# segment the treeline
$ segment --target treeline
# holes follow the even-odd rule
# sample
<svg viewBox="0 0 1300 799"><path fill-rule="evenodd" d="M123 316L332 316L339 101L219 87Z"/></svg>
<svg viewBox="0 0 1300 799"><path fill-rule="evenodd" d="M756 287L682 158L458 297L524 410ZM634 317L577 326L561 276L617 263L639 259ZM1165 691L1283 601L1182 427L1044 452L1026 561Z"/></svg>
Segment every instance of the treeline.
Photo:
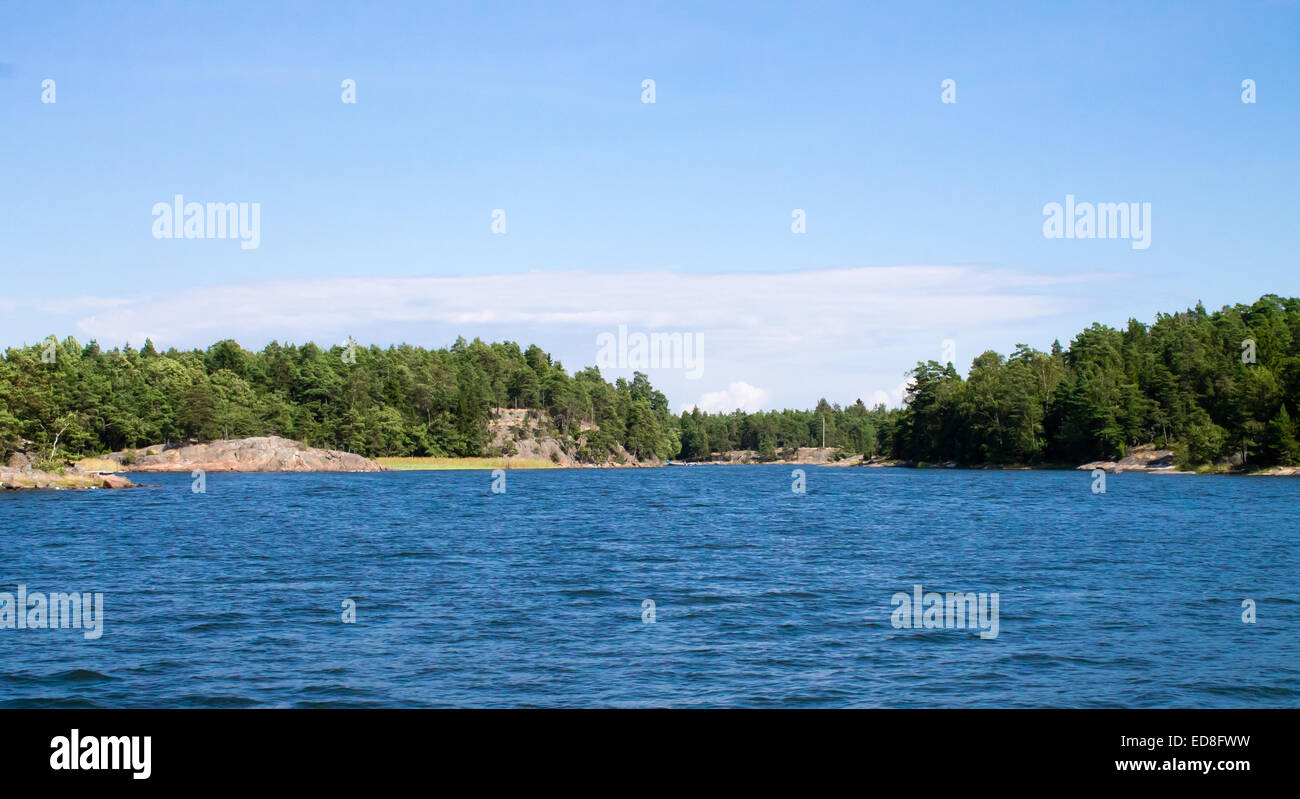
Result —
<svg viewBox="0 0 1300 799"><path fill-rule="evenodd" d="M990 350L975 358L964 380L951 364L920 363L908 374L912 379L902 409L864 408L861 402L845 408L821 402L815 411L717 414L685 413L679 418L683 459L706 458L709 450L754 449L767 456L795 447L819 445L824 417L827 444L853 452L929 463L1064 465L1121 457L1133 446L1149 443L1174 450L1180 464L1192 466L1225 460L1252 466L1300 464L1295 418L1300 405L1300 299L1266 295L1252 305L1237 305L1209 314L1201 304L1183 313L1161 314L1151 326L1131 320L1123 331L1095 324L1075 337L1067 350L1057 342L1045 353L1020 344L1008 358Z"/></svg>
<svg viewBox="0 0 1300 799"><path fill-rule="evenodd" d="M1295 419L1300 401L1300 299L1268 295L1253 304L1160 315L1152 326L1131 320L1123 331L1094 323L1064 348L1055 342L1047 353L1020 344L1008 358L991 351L976 357L964 380L951 364L917 363L901 410L820 402L814 410L670 414L667 400L642 374L608 383L593 366L570 375L540 347L461 340L445 349L269 345L256 354L227 339L203 350L157 352L152 343L108 351L72 340L7 350L0 364L0 449L7 453L25 440L42 449L85 454L191 439L205 440L272 434L371 456L490 455L488 422L495 407L540 410L548 430L587 462L603 462L623 449L638 458L704 460L728 450L755 450L761 460L790 456L795 448L827 445L847 454L876 455L930 463L1066 465L1121 456L1140 443L1173 449L1187 466L1227 460L1254 466L1300 463Z"/></svg>
<svg viewBox="0 0 1300 799"><path fill-rule="evenodd" d="M797 448L825 446L839 448L844 454L863 454L869 457L880 452L889 453L890 432L899 413L880 406L868 409L861 400L845 408L822 399L813 411L786 410L749 413L738 411L727 414L707 414L696 409L681 414L679 420L680 459L689 461L708 460L712 454L735 450L750 450L756 452L760 461L793 456Z"/></svg>
<svg viewBox="0 0 1300 799"><path fill-rule="evenodd" d="M93 341L83 347L71 337L59 342L9 349L0 365L0 447L6 455L26 439L40 452L79 455L187 440L279 435L315 446L341 449L369 456L472 456L486 454L489 418L494 408L523 407L544 410L552 434L577 444L580 435L585 444L576 455L591 461L603 461L620 447L638 458L667 458L677 452L676 425L663 394L655 390L643 374L609 384L593 366L571 376L540 347L458 340L451 348L431 350L405 345L391 348L271 344L255 354L226 339L203 350L158 352L149 340L140 348L102 349Z"/></svg>

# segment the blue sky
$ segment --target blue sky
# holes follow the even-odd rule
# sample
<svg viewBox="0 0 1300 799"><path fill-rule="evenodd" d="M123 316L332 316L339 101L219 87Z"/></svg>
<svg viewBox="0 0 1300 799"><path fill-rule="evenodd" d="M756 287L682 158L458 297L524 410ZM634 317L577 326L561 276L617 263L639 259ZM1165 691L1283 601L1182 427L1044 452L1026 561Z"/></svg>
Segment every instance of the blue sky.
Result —
<svg viewBox="0 0 1300 799"><path fill-rule="evenodd" d="M670 368L650 372L677 405L777 407L896 398L905 370L953 340L960 369L981 351L1068 339L1093 320L1118 325L1203 301L1212 308L1272 293L1296 296L1300 107L1300 3L817 3L422 3L368 8L339 4L2 4L0 16L0 346L33 342L51 333L111 344L201 346L229 336L256 350L270 340L446 345L459 334L539 343L572 369L596 362L595 336L618 328L698 334L705 344L700 378ZM1151 247L1136 251L1127 240L1045 239L1042 208L1071 194L1081 201L1151 203ZM260 203L260 246L248 251L229 239L154 239L152 207L180 193L189 201ZM791 233L792 209L806 211L807 233ZM491 232L492 210L506 210L506 234ZM343 79L356 80L356 104L341 102ZM941 103L943 80L955 80L957 103ZM1240 101L1245 78L1256 81L1257 103ZM55 80L56 103L41 103L43 79ZM655 80L655 104L641 102L645 78Z"/></svg>

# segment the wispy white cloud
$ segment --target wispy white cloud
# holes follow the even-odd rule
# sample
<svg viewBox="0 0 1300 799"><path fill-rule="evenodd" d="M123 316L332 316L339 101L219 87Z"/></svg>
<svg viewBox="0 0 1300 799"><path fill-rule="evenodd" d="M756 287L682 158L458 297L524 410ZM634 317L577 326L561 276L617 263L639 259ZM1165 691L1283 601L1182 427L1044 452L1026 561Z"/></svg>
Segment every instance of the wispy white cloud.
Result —
<svg viewBox="0 0 1300 799"><path fill-rule="evenodd" d="M141 341L147 335L160 345L191 346L230 336L252 344L272 338L317 339L359 334L372 327L416 326L422 323L510 327L552 325L597 330L625 324L646 328L707 332L714 341L742 341L758 352L783 352L862 339L884 330L931 328L937 324L960 326L1048 317L1068 308L1068 298L1042 291L1053 284L1040 276L966 267L915 266L762 273L589 272L576 271L446 277L341 278L203 287L163 296L102 300L102 311L78 319L77 330L106 342ZM1074 275L1056 282L1069 284L1080 279Z"/></svg>
<svg viewBox="0 0 1300 799"><path fill-rule="evenodd" d="M864 403L869 407L874 407L882 404L888 407L901 407L909 386L916 381L912 378L908 378L899 383L896 387L889 391L876 388L869 396L864 398Z"/></svg>
<svg viewBox="0 0 1300 799"><path fill-rule="evenodd" d="M975 351L993 339L1045 325L1081 309L1079 284L1113 276L1072 274L1056 277L979 267L937 266L891 266L778 272L685 273L665 271L574 271L428 277L325 278L211 286L133 296L8 298L9 328L18 334L70 330L83 340L93 338L106 347L152 339L157 347L199 348L229 337L254 350L273 340L332 345L351 336L362 343L444 345L459 335L540 344L572 369L598 363L598 336L624 325L635 331L693 333L700 346L700 380L687 379L682 369L649 369L652 378L681 408L693 398L704 408L804 407L820 398L900 405L906 385L897 382L915 361L938 356L941 340L958 337ZM629 376L632 370L606 370L606 377Z"/></svg>
<svg viewBox="0 0 1300 799"><path fill-rule="evenodd" d="M680 409L687 412L692 408L698 408L701 412L718 413L730 413L736 410L751 412L763 409L769 402L770 392L742 381L731 383L726 390L705 393L694 402L684 404Z"/></svg>

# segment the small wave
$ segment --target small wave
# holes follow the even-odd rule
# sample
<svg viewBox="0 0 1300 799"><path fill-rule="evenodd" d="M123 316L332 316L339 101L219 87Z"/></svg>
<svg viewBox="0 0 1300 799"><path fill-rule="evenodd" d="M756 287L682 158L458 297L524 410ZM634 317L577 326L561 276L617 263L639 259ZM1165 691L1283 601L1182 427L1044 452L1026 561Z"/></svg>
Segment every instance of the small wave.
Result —
<svg viewBox="0 0 1300 799"><path fill-rule="evenodd" d="M51 675L49 682L55 683L112 681L120 678L104 674L97 671L86 669L75 669Z"/></svg>
<svg viewBox="0 0 1300 799"><path fill-rule="evenodd" d="M87 698L81 697L72 698L64 697L59 698L53 697L13 698L0 703L0 709L65 709L69 708L78 709L85 708L89 709L100 708L99 704Z"/></svg>
<svg viewBox="0 0 1300 799"><path fill-rule="evenodd" d="M588 589L564 589L557 592L568 597L598 597L613 596L614 592L604 589L586 588Z"/></svg>
<svg viewBox="0 0 1300 799"><path fill-rule="evenodd" d="M204 622L183 628L183 632L203 632L220 630L231 626L229 622Z"/></svg>
<svg viewBox="0 0 1300 799"><path fill-rule="evenodd" d="M1199 693L1206 693L1219 696L1264 699L1277 699L1300 696L1300 689L1281 685L1240 685L1229 683L1197 683L1185 687Z"/></svg>
<svg viewBox="0 0 1300 799"><path fill-rule="evenodd" d="M1027 652L1023 653L1013 653L1003 657L997 662L1039 666L1057 666L1064 665L1067 661L1063 657L1034 652Z"/></svg>
<svg viewBox="0 0 1300 799"><path fill-rule="evenodd" d="M777 597L795 599L819 599L823 596L819 593L797 590L789 590L773 589L761 593L759 597Z"/></svg>
<svg viewBox="0 0 1300 799"><path fill-rule="evenodd" d="M219 696L210 696L190 694L180 698L177 704L201 707L228 708L247 708L259 706L259 702L249 697L225 695Z"/></svg>

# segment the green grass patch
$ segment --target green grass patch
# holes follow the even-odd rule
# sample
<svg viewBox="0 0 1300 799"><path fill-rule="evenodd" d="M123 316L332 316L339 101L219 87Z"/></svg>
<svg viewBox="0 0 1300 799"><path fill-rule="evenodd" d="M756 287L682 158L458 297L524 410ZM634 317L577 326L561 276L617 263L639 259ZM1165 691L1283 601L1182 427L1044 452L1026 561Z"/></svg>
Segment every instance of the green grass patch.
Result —
<svg viewBox="0 0 1300 799"><path fill-rule="evenodd" d="M374 460L389 469L402 471L409 470L480 470L507 469L539 469L560 468L549 460L521 458L493 457L381 457Z"/></svg>

